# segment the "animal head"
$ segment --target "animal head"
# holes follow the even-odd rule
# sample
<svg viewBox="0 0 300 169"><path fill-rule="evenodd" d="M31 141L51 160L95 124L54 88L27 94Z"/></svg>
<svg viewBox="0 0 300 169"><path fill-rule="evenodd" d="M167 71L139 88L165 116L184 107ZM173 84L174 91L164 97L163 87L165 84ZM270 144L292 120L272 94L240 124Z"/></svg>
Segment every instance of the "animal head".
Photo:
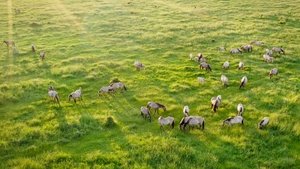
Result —
<svg viewBox="0 0 300 169"><path fill-rule="evenodd" d="M54 90L53 86L49 86L48 90L50 90L48 91Z"/></svg>
<svg viewBox="0 0 300 169"><path fill-rule="evenodd" d="M221 95L219 95L218 94L217 99L221 101L222 97L221 99Z"/></svg>
<svg viewBox="0 0 300 169"><path fill-rule="evenodd" d="M68 97L69 101L70 101L73 96L72 95L71 93Z"/></svg>

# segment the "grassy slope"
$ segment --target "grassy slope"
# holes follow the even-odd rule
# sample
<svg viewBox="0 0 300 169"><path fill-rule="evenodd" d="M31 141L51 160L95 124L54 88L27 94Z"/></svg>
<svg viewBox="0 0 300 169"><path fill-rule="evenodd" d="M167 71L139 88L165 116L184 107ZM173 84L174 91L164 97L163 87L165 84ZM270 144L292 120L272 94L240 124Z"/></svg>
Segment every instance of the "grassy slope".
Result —
<svg viewBox="0 0 300 169"><path fill-rule="evenodd" d="M16 167L21 168L65 167L134 168L261 168L296 168L300 166L299 151L300 120L299 109L299 53L300 3L296 1L252 1L202 1L172 1L158 0L137 2L98 0L94 2L86 2L82 0L24 1L0 1L0 39L15 39L20 53L14 56L3 44L0 48L0 106L0 168ZM205 131L193 131L184 134L177 128L171 131L161 132L156 121L149 123L139 117L139 107L151 100L161 102L167 106L168 111L161 114L175 116L177 124L182 115L181 110L184 105L189 105L192 113L205 117L207 123ZM215 48L225 45L228 49L248 43L254 39L262 40L269 46L283 46L288 54L276 58L274 63L268 65L261 60L265 48L255 47L252 53L232 56L227 53L220 53ZM97 90L108 83L113 77L117 77L127 84L129 91L109 96L97 97ZM228 128L220 127L222 119L235 114L236 106L240 101L246 106L245 125ZM197 64L187 59L190 52L197 53L202 51L212 65L213 71L209 73L199 70ZM74 104L67 101L67 94L81 86L83 88L84 104ZM47 98L47 88L50 84L56 87L61 97L62 107L58 107ZM210 97L222 94L223 102L217 114L213 114L209 108ZM30 43L35 43L39 50L46 50L46 60L42 63L38 57L30 52ZM267 115L271 118L270 128L262 131L256 129L257 121ZM146 65L146 69L137 73L131 65L136 59L140 60ZM248 75L249 83L245 90L238 90L238 82L243 75ZM223 72L230 78L230 86L224 89L218 80ZM272 81L265 75L273 67L279 68L280 75ZM240 72L234 68L241 59L246 63L246 69ZM108 116L113 117L118 126L110 127L105 125ZM221 64L228 59L231 64L230 70L222 71ZM207 80L206 84L200 86L195 78L199 76L204 76ZM21 8L21 14L15 15L13 8Z"/></svg>

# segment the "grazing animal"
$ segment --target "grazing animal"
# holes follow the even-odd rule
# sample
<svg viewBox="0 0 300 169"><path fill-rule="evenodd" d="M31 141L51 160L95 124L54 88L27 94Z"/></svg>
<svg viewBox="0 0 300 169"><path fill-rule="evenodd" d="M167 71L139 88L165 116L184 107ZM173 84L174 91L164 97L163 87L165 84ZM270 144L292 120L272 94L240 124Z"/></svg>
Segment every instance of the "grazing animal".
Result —
<svg viewBox="0 0 300 169"><path fill-rule="evenodd" d="M230 64L229 65L229 61L225 61L223 64L222 68L224 69L228 69Z"/></svg>
<svg viewBox="0 0 300 169"><path fill-rule="evenodd" d="M203 77L197 77L198 82L201 84L205 83L205 78Z"/></svg>
<svg viewBox="0 0 300 169"><path fill-rule="evenodd" d="M253 40L253 42L252 40L250 44L252 44L258 46L263 46L265 44L263 42L255 40Z"/></svg>
<svg viewBox="0 0 300 169"><path fill-rule="evenodd" d="M211 67L208 63L204 62L203 62L201 63L200 64L200 69L204 69L208 71L212 71Z"/></svg>
<svg viewBox="0 0 300 169"><path fill-rule="evenodd" d="M112 83L108 86L113 87L111 88L115 91L119 89L122 91L123 90L125 90L126 92L127 89L125 85L121 82L114 82Z"/></svg>
<svg viewBox="0 0 300 169"><path fill-rule="evenodd" d="M3 43L4 43L8 46L6 47L15 47L15 42L12 40L4 40Z"/></svg>
<svg viewBox="0 0 300 169"><path fill-rule="evenodd" d="M274 52L276 52L280 54L285 54L285 52L283 48L279 47L273 47L272 50Z"/></svg>
<svg viewBox="0 0 300 169"><path fill-rule="evenodd" d="M184 106L183 111L183 116L186 117L191 116L189 114L190 110L188 106Z"/></svg>
<svg viewBox="0 0 300 169"><path fill-rule="evenodd" d="M36 48L34 44L31 45L32 52L36 53L34 52L36 52Z"/></svg>
<svg viewBox="0 0 300 169"><path fill-rule="evenodd" d="M245 87L248 81L247 77L245 76L243 76L241 80L241 82L239 88Z"/></svg>
<svg viewBox="0 0 300 169"><path fill-rule="evenodd" d="M272 68L274 69L271 69L269 73L270 79L273 78L271 77L278 74L278 69L276 68Z"/></svg>
<svg viewBox="0 0 300 169"><path fill-rule="evenodd" d="M183 117L182 120L181 120L179 125L181 130L185 130L187 125L188 126L190 127L188 128L193 127L198 127L200 129L204 130L205 126L205 121L203 117L199 116L190 116L188 117Z"/></svg>
<svg viewBox="0 0 300 169"><path fill-rule="evenodd" d="M241 49L244 51L248 52L252 52L253 47L252 46L248 44L248 45L241 46Z"/></svg>
<svg viewBox="0 0 300 169"><path fill-rule="evenodd" d="M231 117L230 117L224 120L223 122L223 126L226 124L230 126L234 124L242 124L243 125L244 124L244 120L243 117L238 115L239 116Z"/></svg>
<svg viewBox="0 0 300 169"><path fill-rule="evenodd" d="M140 70L144 68L144 64L140 63L142 62L136 61L135 60L134 65L136 69L136 70Z"/></svg>
<svg viewBox="0 0 300 169"><path fill-rule="evenodd" d="M166 111L166 107L163 105L159 103L150 101L150 102L147 103L147 107L149 110L150 111L152 109L154 109L154 113L158 113L158 111L160 108L164 110L165 111Z"/></svg>
<svg viewBox="0 0 300 169"><path fill-rule="evenodd" d="M167 126L168 125L172 128L174 128L175 123L174 118L175 117L170 117L170 116L163 118L165 117L160 116L158 119L159 125L160 123L160 127L162 130L163 126Z"/></svg>
<svg viewBox="0 0 300 169"><path fill-rule="evenodd" d="M45 53L46 52L42 51L40 53L40 57L43 61L45 58Z"/></svg>
<svg viewBox="0 0 300 169"><path fill-rule="evenodd" d="M81 86L80 88L73 92L69 95L69 100L70 102L72 98L76 104L77 99L83 100L82 99L82 95Z"/></svg>
<svg viewBox="0 0 300 169"><path fill-rule="evenodd" d="M197 57L196 58L199 63L206 62L206 59L204 58L202 53L198 53Z"/></svg>
<svg viewBox="0 0 300 169"><path fill-rule="evenodd" d="M267 54L265 54L263 55L264 61L266 61L268 63L273 62L274 58L271 56Z"/></svg>
<svg viewBox="0 0 300 169"><path fill-rule="evenodd" d="M231 49L230 52L232 54L237 54L242 53L242 50L238 48L233 48L235 49Z"/></svg>
<svg viewBox="0 0 300 169"><path fill-rule="evenodd" d="M269 117L264 117L258 124L258 128L261 129L263 129L265 127L269 124Z"/></svg>
<svg viewBox="0 0 300 169"><path fill-rule="evenodd" d="M239 103L237 106L237 113L238 111L237 115L242 116L243 112L244 112L244 108L243 104Z"/></svg>
<svg viewBox="0 0 300 169"><path fill-rule="evenodd" d="M273 51L268 49L266 49L266 53L264 54L271 56L273 55Z"/></svg>
<svg viewBox="0 0 300 169"><path fill-rule="evenodd" d="M141 111L141 115L145 120L147 118L151 123L151 119L150 110L146 107L142 106L140 110Z"/></svg>
<svg viewBox="0 0 300 169"><path fill-rule="evenodd" d="M55 90L51 85L48 89L48 93L49 97L50 97L54 100L59 104L60 104L59 99L58 92L56 91Z"/></svg>
<svg viewBox="0 0 300 169"><path fill-rule="evenodd" d="M216 96L218 97L212 97L211 100L211 108L212 108L214 112L216 112L218 108L221 104L221 99L222 101L221 95Z"/></svg>
<svg viewBox="0 0 300 169"><path fill-rule="evenodd" d="M224 47L218 47L218 50L222 52L226 51L226 48Z"/></svg>
<svg viewBox="0 0 300 169"><path fill-rule="evenodd" d="M227 77L225 75L221 75L221 81L224 86L228 86L228 81L229 81Z"/></svg>
<svg viewBox="0 0 300 169"><path fill-rule="evenodd" d="M109 86L103 86L105 87L101 87L98 92L98 93L100 97L100 93L101 94L112 92L114 91L113 87Z"/></svg>
<svg viewBox="0 0 300 169"><path fill-rule="evenodd" d="M241 69L244 69L244 63L241 61L240 60L238 67L239 71Z"/></svg>

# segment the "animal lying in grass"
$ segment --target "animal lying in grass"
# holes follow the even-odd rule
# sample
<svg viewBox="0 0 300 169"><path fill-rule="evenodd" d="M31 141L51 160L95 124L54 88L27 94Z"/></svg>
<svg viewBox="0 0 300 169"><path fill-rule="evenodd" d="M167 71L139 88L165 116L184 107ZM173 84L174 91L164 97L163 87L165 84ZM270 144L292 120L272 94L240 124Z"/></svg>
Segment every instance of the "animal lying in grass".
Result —
<svg viewBox="0 0 300 169"><path fill-rule="evenodd" d="M278 69L276 68L274 68L270 70L269 74L270 80L274 75L278 75Z"/></svg>
<svg viewBox="0 0 300 169"><path fill-rule="evenodd" d="M160 109L164 109L162 110L166 111L166 107L163 105L159 103L150 101L150 102L147 103L147 107L149 110L150 112L152 108L154 110L154 114L155 112L157 114L159 110Z"/></svg>
<svg viewBox="0 0 300 169"><path fill-rule="evenodd" d="M222 68L224 69L228 69L230 65L229 62L230 61L225 61L223 64Z"/></svg>
<svg viewBox="0 0 300 169"><path fill-rule="evenodd" d="M232 54L237 54L242 53L242 50L238 48L233 48L235 49L231 49L230 52Z"/></svg>
<svg viewBox="0 0 300 169"><path fill-rule="evenodd" d="M142 62L136 61L135 60L134 65L136 69L136 70L140 70L144 68L144 64L140 63Z"/></svg>
<svg viewBox="0 0 300 169"><path fill-rule="evenodd" d="M242 89L240 88L245 87L248 81L247 76L243 76L241 80L239 88Z"/></svg>
<svg viewBox="0 0 300 169"><path fill-rule="evenodd" d="M203 62L201 63L200 64L200 69L204 69L208 71L212 71L211 67L208 63L204 62Z"/></svg>
<svg viewBox="0 0 300 169"><path fill-rule="evenodd" d="M212 108L214 112L216 112L218 108L221 104L221 98L222 100L221 95L216 96L218 97L212 97L211 100L211 108Z"/></svg>
<svg viewBox="0 0 300 169"><path fill-rule="evenodd" d="M174 117L170 117L170 116L163 118L165 117L160 116L158 119L159 125L160 123L160 128L163 129L163 126L171 126L169 127L173 129L175 124Z"/></svg>
<svg viewBox="0 0 300 169"><path fill-rule="evenodd" d="M250 44L252 44L258 46L263 46L265 44L261 41L253 40L253 42L252 40Z"/></svg>
<svg viewBox="0 0 300 169"><path fill-rule="evenodd" d="M223 123L223 127L225 124L231 126L234 124L242 124L243 125L244 124L244 120L243 117L238 115L239 116L231 117L230 117L224 120Z"/></svg>
<svg viewBox="0 0 300 169"><path fill-rule="evenodd" d="M273 57L267 54L265 54L263 55L264 61L266 61L268 63L272 63L274 59Z"/></svg>
<svg viewBox="0 0 300 169"><path fill-rule="evenodd" d="M144 119L148 119L151 123L151 119L150 110L146 107L142 106L140 110L141 114L141 115Z"/></svg>
<svg viewBox="0 0 300 169"><path fill-rule="evenodd" d="M205 78L203 77L197 77L198 82L201 84L205 83Z"/></svg>
<svg viewBox="0 0 300 169"><path fill-rule="evenodd" d="M190 110L188 106L184 106L183 111L183 115L184 117L188 117L189 115Z"/></svg>
<svg viewBox="0 0 300 169"><path fill-rule="evenodd" d="M242 116L244 111L244 107L243 104L239 103L237 106L237 115Z"/></svg>
<svg viewBox="0 0 300 169"><path fill-rule="evenodd" d="M59 104L60 104L59 99L58 92L56 91L55 90L51 85L48 89L48 93L49 97L50 97Z"/></svg>
<svg viewBox="0 0 300 169"><path fill-rule="evenodd" d="M183 117L181 120L179 125L181 130L185 130L188 125L189 129L192 128L196 127L200 129L204 130L205 124L204 118L200 116L190 116L186 117Z"/></svg>
<svg viewBox="0 0 300 169"><path fill-rule="evenodd" d="M238 65L238 69L241 70L239 69L244 69L244 64L241 60Z"/></svg>
<svg viewBox="0 0 300 169"><path fill-rule="evenodd" d="M229 82L228 78L224 75L221 75L221 81L222 83L225 87L228 86L228 82Z"/></svg>
<svg viewBox="0 0 300 169"><path fill-rule="evenodd" d="M72 98L76 104L77 99L78 100L82 100L82 95L81 86L80 88L73 92L69 95L69 100L70 102Z"/></svg>
<svg viewBox="0 0 300 169"><path fill-rule="evenodd" d="M101 94L107 93L114 92L114 91L113 87L109 86L104 86L103 88L102 86L98 92L99 97Z"/></svg>
<svg viewBox="0 0 300 169"><path fill-rule="evenodd" d="M264 117L258 124L258 128L261 129L263 129L265 127L269 124L269 117Z"/></svg>

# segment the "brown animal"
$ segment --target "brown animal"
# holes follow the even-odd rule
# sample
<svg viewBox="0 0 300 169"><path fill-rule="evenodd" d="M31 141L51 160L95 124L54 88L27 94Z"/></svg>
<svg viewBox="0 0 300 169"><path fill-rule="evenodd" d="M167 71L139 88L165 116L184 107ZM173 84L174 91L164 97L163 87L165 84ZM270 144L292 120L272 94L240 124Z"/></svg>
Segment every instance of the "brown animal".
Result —
<svg viewBox="0 0 300 169"><path fill-rule="evenodd" d="M34 44L31 45L32 52L36 53L34 52L36 52L36 48Z"/></svg>

